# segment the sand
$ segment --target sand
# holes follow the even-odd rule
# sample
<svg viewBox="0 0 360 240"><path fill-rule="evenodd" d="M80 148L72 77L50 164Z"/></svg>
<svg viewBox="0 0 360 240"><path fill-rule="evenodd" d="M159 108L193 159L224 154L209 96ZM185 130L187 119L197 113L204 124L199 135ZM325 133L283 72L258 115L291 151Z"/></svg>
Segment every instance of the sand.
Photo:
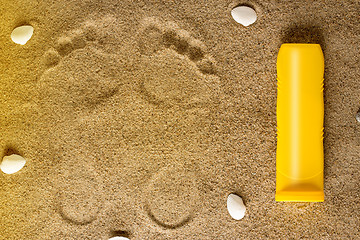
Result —
<svg viewBox="0 0 360 240"><path fill-rule="evenodd" d="M0 157L16 152L28 160L23 170L11 175L0 174L0 239L107 239L113 236L126 236L132 239L359 239L360 196L359 183L360 125L354 117L360 106L359 42L360 38L360 1L244 1L256 10L259 19L246 29L231 19L230 11L241 1L104 1L84 0L62 1L0 0ZM276 58L279 47L283 42L312 42L321 44L325 57L325 201L321 203L275 203L276 99ZM247 208L246 216L240 221L233 220L226 210L226 198L232 192L242 197ZM10 38L11 31L22 23L34 26L34 34L25 46L14 44Z"/></svg>

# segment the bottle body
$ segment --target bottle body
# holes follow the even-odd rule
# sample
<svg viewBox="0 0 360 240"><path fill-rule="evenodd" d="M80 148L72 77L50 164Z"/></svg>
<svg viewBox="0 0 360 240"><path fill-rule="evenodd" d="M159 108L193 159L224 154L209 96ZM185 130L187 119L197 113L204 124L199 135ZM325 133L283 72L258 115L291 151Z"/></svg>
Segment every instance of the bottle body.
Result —
<svg viewBox="0 0 360 240"><path fill-rule="evenodd" d="M323 88L324 58L320 45L316 44L283 44L279 51L277 62L277 78L278 84L277 107L277 141L276 164L276 201L324 201L323 184L323 168L324 164L323 141L323 129L324 111Z"/></svg>

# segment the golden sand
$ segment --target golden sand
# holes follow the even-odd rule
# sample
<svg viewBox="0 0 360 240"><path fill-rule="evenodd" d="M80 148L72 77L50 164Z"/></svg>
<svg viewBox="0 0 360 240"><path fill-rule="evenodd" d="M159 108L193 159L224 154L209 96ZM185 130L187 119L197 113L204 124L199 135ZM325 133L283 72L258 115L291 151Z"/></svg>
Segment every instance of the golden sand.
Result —
<svg viewBox="0 0 360 240"><path fill-rule="evenodd" d="M230 12L240 1L88 1L78 0L68 1L0 0L0 157L13 153L22 155L28 161L23 169L12 175L0 174L0 239L107 239L116 235L138 239L359 239L360 196L359 183L360 125L355 119L360 97L359 44L360 40L359 1L249 1L258 14L257 22L245 28L232 19ZM283 42L312 42L321 44L325 57L325 203L275 203L276 99L276 58L279 47ZM233 220L226 210L226 198L231 192L241 195L247 208L246 216L240 221ZM34 27L34 35L24 46L12 42L10 36L13 28L27 23Z"/></svg>

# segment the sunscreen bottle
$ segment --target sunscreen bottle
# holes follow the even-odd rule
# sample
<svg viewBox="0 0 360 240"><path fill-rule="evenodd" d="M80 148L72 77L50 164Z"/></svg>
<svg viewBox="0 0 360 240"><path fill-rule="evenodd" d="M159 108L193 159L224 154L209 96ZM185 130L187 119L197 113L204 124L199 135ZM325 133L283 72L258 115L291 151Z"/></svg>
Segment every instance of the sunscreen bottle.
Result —
<svg viewBox="0 0 360 240"><path fill-rule="evenodd" d="M323 54L319 44L283 44L279 51L277 61L277 84L278 88L277 97L277 140L276 163L276 190L275 201L324 202L323 179L324 158L323 147L323 129L324 111L323 88L324 60Z"/></svg>

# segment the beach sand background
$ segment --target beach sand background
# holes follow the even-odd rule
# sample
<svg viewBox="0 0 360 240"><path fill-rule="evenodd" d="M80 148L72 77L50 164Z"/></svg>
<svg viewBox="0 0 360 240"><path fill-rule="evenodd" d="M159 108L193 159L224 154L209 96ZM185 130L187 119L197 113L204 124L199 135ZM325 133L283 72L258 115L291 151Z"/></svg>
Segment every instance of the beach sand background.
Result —
<svg viewBox="0 0 360 240"><path fill-rule="evenodd" d="M76 0L68 1L0 0L0 157L17 152L28 160L23 170L11 175L0 173L0 239L107 239L113 236L126 236L132 239L359 239L360 195L360 141L359 137L360 125L355 119L360 103L359 64L360 48L359 1L162 1ZM275 202L276 102L276 58L280 45L286 42L312 42L321 44L325 58L325 201L321 203L293 203ZM240 4L252 5L258 15L257 21L247 28L237 24L230 15L231 9ZM231 192L241 195L247 208L246 216L240 221L233 220L226 210L226 198ZM25 46L14 44L9 37L13 29L21 24L32 24L35 33Z"/></svg>

